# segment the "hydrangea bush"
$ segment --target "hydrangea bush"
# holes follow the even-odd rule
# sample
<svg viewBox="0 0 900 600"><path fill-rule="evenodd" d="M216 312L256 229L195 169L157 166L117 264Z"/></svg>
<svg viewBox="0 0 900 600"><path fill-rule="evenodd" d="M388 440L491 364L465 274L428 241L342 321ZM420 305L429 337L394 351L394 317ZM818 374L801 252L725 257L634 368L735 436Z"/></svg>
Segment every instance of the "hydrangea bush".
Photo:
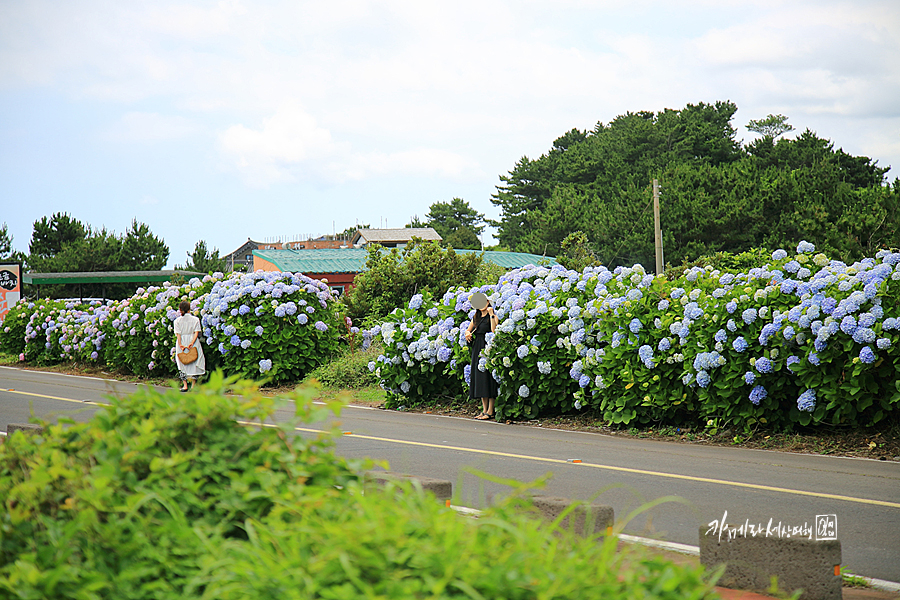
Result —
<svg viewBox="0 0 900 600"><path fill-rule="evenodd" d="M99 325L108 313L109 306L95 300L87 305L56 300L45 300L35 303L30 302L26 305L30 314L25 328L24 347L20 360L42 364L54 364L66 361L96 363L100 360L100 353L104 337Z"/></svg>
<svg viewBox="0 0 900 600"><path fill-rule="evenodd" d="M207 372L221 366L227 374L241 374L280 382L301 380L307 372L333 355L342 335L356 336L360 331L343 318L337 298L325 283L294 273L231 274L227 279L220 273L192 279L183 285L167 283L158 287L138 288L135 295L125 300L81 305L71 302L48 300L18 304L0 335L4 352L19 351L21 361L48 364L65 361L92 362L141 376L169 377L176 375L173 323L179 315L178 306L184 300L191 302L192 312L200 318Z"/></svg>
<svg viewBox="0 0 900 600"><path fill-rule="evenodd" d="M241 374L256 378L266 377L276 382L298 381L316 366L334 354L337 349L341 335L348 333L337 297L325 283L299 274L262 271L248 274L234 273L214 284L203 305L202 314L203 335L207 346L219 354L222 367L228 374Z"/></svg>
<svg viewBox="0 0 900 600"><path fill-rule="evenodd" d="M0 327L0 352L16 356L24 353L25 345L25 331L30 319L34 304L33 302L19 302L8 311Z"/></svg>
<svg viewBox="0 0 900 600"><path fill-rule="evenodd" d="M138 288L135 295L112 305L108 318L104 319L103 330L110 341L105 346L105 362L113 368L122 368L141 376L174 376L177 370L174 360L174 321L179 316L178 305L185 300L191 302L192 313L201 317L204 300L212 285L222 277L221 272L200 278L193 278L183 285L174 285L167 282L161 286L151 286L147 288ZM204 348L208 370L214 366L215 355Z"/></svg>
<svg viewBox="0 0 900 600"><path fill-rule="evenodd" d="M610 271L600 266L579 272L530 266L508 273L496 286L448 292L438 303L418 297L368 333L382 335L386 353L369 367L379 373L393 404L422 402L437 390L456 389L468 383L468 349L461 332L475 311L467 304L470 293L481 290L491 298L501 322L487 346L482 364L501 385L496 409L499 417L534 417L543 412L596 408L609 423L694 423L748 427L763 424L782 429L813 423L874 424L900 405L897 340L900 280L900 253L885 251L850 266L828 258L803 241L793 254L778 249L767 264L738 274L697 266L673 281L647 274L640 265Z"/></svg>

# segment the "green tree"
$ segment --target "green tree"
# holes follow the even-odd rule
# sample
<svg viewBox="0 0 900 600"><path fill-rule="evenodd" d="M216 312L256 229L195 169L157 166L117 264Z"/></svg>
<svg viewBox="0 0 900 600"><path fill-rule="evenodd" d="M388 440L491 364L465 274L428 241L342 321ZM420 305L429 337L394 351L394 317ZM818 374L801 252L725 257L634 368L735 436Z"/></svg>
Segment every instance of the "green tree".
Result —
<svg viewBox="0 0 900 600"><path fill-rule="evenodd" d="M598 266L599 262L590 246L587 236L581 231L574 231L565 238L561 243L561 251L557 256L557 262L569 269L581 272L585 268L591 266Z"/></svg>
<svg viewBox="0 0 900 600"><path fill-rule="evenodd" d="M25 254L19 251L13 250L13 237L9 234L7 224L4 222L0 227L0 260L24 263L26 258Z"/></svg>
<svg viewBox="0 0 900 600"><path fill-rule="evenodd" d="M157 270L163 267L168 260L169 250L162 239L153 234L147 225L133 220L125 234L120 236L105 228L93 229L65 213L56 213L49 217L44 217L34 223L29 255L26 259L29 269L35 272L91 272ZM43 286L40 294L54 297L100 297L116 298L130 296L134 291L134 284L107 285Z"/></svg>
<svg viewBox="0 0 900 600"><path fill-rule="evenodd" d="M444 248L435 241L425 241L413 236L412 241L404 247L387 250L376 244L367 245L366 269L355 278L353 287L343 297L348 309L348 314L356 321L380 319L399 306L405 306L415 293L429 293L435 296L443 295L450 287L472 285L478 276L483 257L479 253L458 254L451 248Z"/></svg>
<svg viewBox="0 0 900 600"><path fill-rule="evenodd" d="M651 179L658 178L662 184L661 211L665 260L676 264L721 252L739 253L755 247L790 248L804 238L843 261L853 261L882 246L895 246L900 213L896 212L897 186L884 185L886 170L868 157L852 156L807 129L794 139L774 139L788 130L787 118L776 114L750 124L754 131L765 134L743 148L735 141L735 131L730 122L737 108L730 101L688 106L680 110L627 113L586 133L573 129L554 141L550 150L537 159L521 158L502 182L492 200L501 210L497 238L509 250L554 255L562 253L562 242L572 232L583 231L601 263L610 266L654 263Z"/></svg>
<svg viewBox="0 0 900 600"><path fill-rule="evenodd" d="M154 235L146 224L132 220L131 224L122 241L121 257L119 270L159 270L167 263L169 255L169 249L162 239Z"/></svg>
<svg viewBox="0 0 900 600"><path fill-rule="evenodd" d="M432 227L442 238L446 246L463 249L481 249L481 244L478 236L484 229L484 215L478 212L465 201L459 198L454 198L449 202L437 202L431 205L429 211L426 216L427 226Z"/></svg>
<svg viewBox="0 0 900 600"><path fill-rule="evenodd" d="M50 217L43 217L34 223L32 238L29 247L28 263L30 268L35 271L42 271L46 261L61 253L66 245L81 241L86 237L88 230L81 222L66 213L55 213Z"/></svg>
<svg viewBox="0 0 900 600"><path fill-rule="evenodd" d="M427 221L422 221L417 215L413 215L410 219L410 222L403 227L408 228L426 228L430 226Z"/></svg>
<svg viewBox="0 0 900 600"><path fill-rule="evenodd" d="M779 114L775 115L769 114L766 118L759 120L750 120L746 127L749 131L757 133L764 137L768 137L774 139L782 135L787 132L794 130L794 127L788 123L788 117Z"/></svg>
<svg viewBox="0 0 900 600"><path fill-rule="evenodd" d="M226 262L225 258L219 256L219 252L217 248L208 249L205 239L196 242L193 252L187 254L188 260L184 266L176 266L176 269L190 271L207 273L222 272L226 271Z"/></svg>

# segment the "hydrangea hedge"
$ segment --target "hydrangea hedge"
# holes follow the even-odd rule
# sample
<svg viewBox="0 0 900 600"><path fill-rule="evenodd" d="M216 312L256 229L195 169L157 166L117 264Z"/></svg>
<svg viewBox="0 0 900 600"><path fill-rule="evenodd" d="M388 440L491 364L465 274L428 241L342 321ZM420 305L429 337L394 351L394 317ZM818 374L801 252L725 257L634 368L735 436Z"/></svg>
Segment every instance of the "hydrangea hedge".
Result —
<svg viewBox="0 0 900 600"><path fill-rule="evenodd" d="M0 351L19 356L20 361L37 364L51 364L67 361L104 365L141 376L175 376L173 322L179 316L178 305L185 300L190 301L193 312L201 318L203 329L202 337L208 371L220 366L227 373L281 381L299 380L314 367L332 356L342 333L347 333L337 300L326 284L301 275L257 272L250 274L235 273L226 278L220 273L192 279L183 285L167 284L138 289L135 295L122 301L94 302L86 305L54 300L20 303L10 311L0 331Z"/></svg>
<svg viewBox="0 0 900 600"><path fill-rule="evenodd" d="M498 418L529 418L548 411L597 409L609 423L665 423L747 427L764 424L780 429L813 423L875 424L900 406L897 339L900 286L900 254L887 251L849 266L816 253L813 245L803 241L793 255L778 249L768 264L737 274L695 267L673 282L647 274L640 265L625 269L588 268L580 273L560 268L527 267L508 273L496 286L450 291L439 301L415 296L407 308L397 310L368 334L382 336L386 352L369 366L381 376L391 405L422 403L439 390L464 390L468 380L468 348L461 333L474 312L467 300L475 290L489 295L501 320L480 367L490 371L499 384Z"/></svg>
<svg viewBox="0 0 900 600"><path fill-rule="evenodd" d="M215 283L206 299L202 316L203 332L209 347L217 350L224 372L254 376L263 374L275 382L298 381L316 366L336 351L341 335L348 332L341 315L340 304L327 284L300 274L258 272L244 275L236 274Z"/></svg>

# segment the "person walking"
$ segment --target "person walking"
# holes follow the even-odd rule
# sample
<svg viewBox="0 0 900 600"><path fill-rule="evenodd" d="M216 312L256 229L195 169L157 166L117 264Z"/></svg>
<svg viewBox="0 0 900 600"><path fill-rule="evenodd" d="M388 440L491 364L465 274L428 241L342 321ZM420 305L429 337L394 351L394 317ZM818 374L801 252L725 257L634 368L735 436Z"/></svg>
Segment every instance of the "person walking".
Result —
<svg viewBox="0 0 900 600"><path fill-rule="evenodd" d="M190 313L191 307L190 302L185 300L180 303L179 308L181 315L174 320L174 331L176 339L175 352L175 358L182 384L180 392L187 392L193 385L197 378L205 373L205 358L199 338L202 329L200 319ZM180 354L192 348L197 348L197 358L187 364L182 363Z"/></svg>
<svg viewBox="0 0 900 600"><path fill-rule="evenodd" d="M467 342L475 341L471 348L470 381L470 399L480 398L484 409L475 419L484 420L493 418L495 413L494 404L498 389L498 385L489 371L482 371L478 369L479 360L482 352L486 345L485 337L488 332L492 333L496 330L498 319L489 300L484 294L477 292L469 299L476 311L465 333L465 338Z"/></svg>

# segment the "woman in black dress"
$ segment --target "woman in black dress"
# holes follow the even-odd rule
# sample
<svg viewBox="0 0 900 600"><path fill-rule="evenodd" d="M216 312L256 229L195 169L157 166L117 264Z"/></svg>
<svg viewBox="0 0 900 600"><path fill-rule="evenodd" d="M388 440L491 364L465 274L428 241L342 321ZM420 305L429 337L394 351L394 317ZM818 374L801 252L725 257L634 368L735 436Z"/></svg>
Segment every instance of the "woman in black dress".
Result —
<svg viewBox="0 0 900 600"><path fill-rule="evenodd" d="M498 319L488 299L484 298L487 302L483 309L477 309L470 324L465 332L465 338L467 342L475 341L471 349L470 382L470 399L480 398L483 406L482 413L474 418L481 420L486 420L494 417L494 402L497 394L498 386L492 375L489 371L479 371L478 365L481 354L486 345L485 336L488 332L494 332L496 328Z"/></svg>

